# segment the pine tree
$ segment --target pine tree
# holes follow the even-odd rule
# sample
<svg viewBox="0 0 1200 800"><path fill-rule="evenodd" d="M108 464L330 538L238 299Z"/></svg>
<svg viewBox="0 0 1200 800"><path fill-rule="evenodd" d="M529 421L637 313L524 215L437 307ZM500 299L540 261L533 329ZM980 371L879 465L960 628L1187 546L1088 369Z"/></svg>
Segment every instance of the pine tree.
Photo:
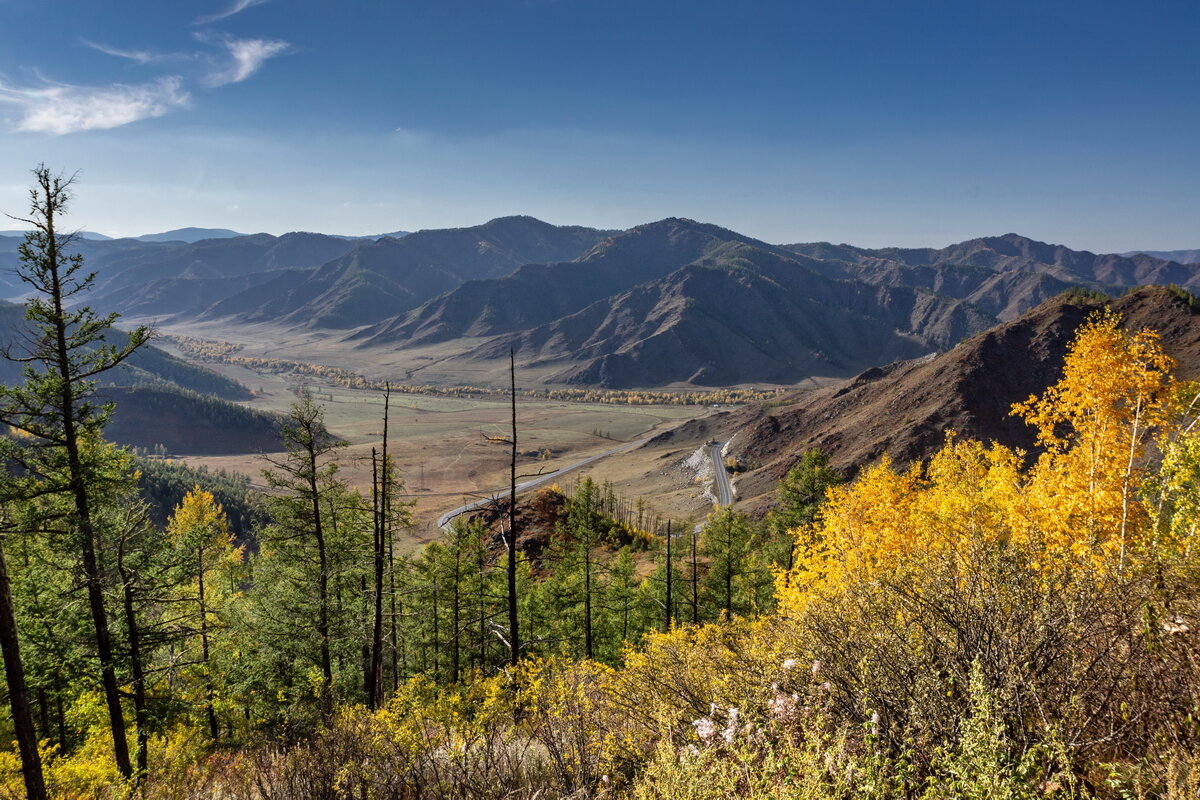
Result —
<svg viewBox="0 0 1200 800"><path fill-rule="evenodd" d="M100 434L112 408L94 402L94 377L121 364L150 338L147 328L136 328L121 347L105 341L118 315L99 316L86 306L71 307L72 301L91 287L95 273L83 273L83 256L67 253L74 237L59 232L59 219L70 203L73 179L53 174L43 165L34 170L30 217L19 220L32 227L19 249L18 277L33 291L25 306L30 332L24 352L6 351L6 358L24 363L24 384L0 389L0 422L21 433L21 439L4 439L4 455L22 467L25 477L16 493L28 497L59 495L70 498L69 531L80 554L117 767L125 779L133 777L105 592L93 495L100 486L127 478L113 472L114 462L100 442Z"/></svg>
<svg viewBox="0 0 1200 800"><path fill-rule="evenodd" d="M769 516L769 525L781 547L770 548L783 551L774 557L779 566L789 570L793 567L796 539L793 531L814 524L829 488L842 484L841 476L828 466L830 456L817 447L804 452L798 461L789 470L777 486L776 493L778 505Z"/></svg>
<svg viewBox="0 0 1200 800"><path fill-rule="evenodd" d="M722 612L728 617L749 612L754 609L752 586L757 572L764 571L753 549L753 529L744 515L724 507L710 514L701 539L701 553L709 559L709 567L704 579L704 592L709 607Z"/></svg>
<svg viewBox="0 0 1200 800"><path fill-rule="evenodd" d="M338 478L338 464L332 455L342 444L325 429L323 409L305 391L292 406L281 427L285 456L269 459L273 467L263 473L274 493L268 502L274 523L262 530L260 555L252 562L255 616L251 623L262 630L268 640L260 649L267 673L274 669L293 696L303 692L304 683L313 689L324 713L333 710L335 674L346 671L360 677L345 683L363 687L362 673L370 664L362 659L362 644L369 639L369 611L363 607L362 587L371 564L371 511L369 505Z"/></svg>

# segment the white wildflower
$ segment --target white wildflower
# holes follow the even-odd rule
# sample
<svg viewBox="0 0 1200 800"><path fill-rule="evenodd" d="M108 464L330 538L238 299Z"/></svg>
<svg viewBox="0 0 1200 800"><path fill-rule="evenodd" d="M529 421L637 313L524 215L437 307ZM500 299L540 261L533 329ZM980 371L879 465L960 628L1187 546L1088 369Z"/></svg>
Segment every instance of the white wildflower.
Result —
<svg viewBox="0 0 1200 800"><path fill-rule="evenodd" d="M722 737L726 743L732 743L737 733L738 729L739 709L735 707L731 707L727 713L727 723L722 733Z"/></svg>

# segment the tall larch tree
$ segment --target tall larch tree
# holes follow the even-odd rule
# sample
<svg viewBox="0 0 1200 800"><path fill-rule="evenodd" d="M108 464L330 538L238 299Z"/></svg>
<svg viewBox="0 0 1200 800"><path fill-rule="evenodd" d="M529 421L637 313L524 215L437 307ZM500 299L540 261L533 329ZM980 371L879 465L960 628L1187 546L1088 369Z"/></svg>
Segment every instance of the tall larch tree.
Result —
<svg viewBox="0 0 1200 800"><path fill-rule="evenodd" d="M93 498L97 486L125 477L113 474L114 461L99 440L112 408L94 401L95 378L122 363L150 338L148 329L139 326L119 345L110 343L120 337L111 331L118 315L99 316L85 305L71 305L91 287L96 273L85 273L82 255L69 252L75 235L61 233L60 218L69 206L74 178L55 174L42 164L34 170L30 217L16 219L31 227L19 249L18 276L31 292L25 305L29 334L20 352L9 348L6 357L24 364L24 383L0 389L0 422L22 435L5 443L6 455L23 469L26 496L60 495L70 499L66 533L73 538L80 556L117 768L126 780L133 776L105 593L105 577L101 564Z"/></svg>

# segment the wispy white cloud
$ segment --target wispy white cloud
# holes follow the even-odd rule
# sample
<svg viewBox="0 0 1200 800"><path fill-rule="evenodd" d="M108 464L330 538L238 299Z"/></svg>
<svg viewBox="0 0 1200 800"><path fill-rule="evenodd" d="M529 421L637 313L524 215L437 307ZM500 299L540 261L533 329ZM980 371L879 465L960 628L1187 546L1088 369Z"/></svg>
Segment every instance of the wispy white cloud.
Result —
<svg viewBox="0 0 1200 800"><path fill-rule="evenodd" d="M116 84L105 87L93 87L53 84L38 88L21 88L0 83L0 102L17 108L20 115L15 127L19 131L45 133L59 135L83 131L110 129L148 118L158 117L189 102L189 95L182 87L182 80L176 76L167 76L148 83L133 85Z"/></svg>
<svg viewBox="0 0 1200 800"><path fill-rule="evenodd" d="M89 47L108 55L133 61L140 64L146 64L160 59L157 55L148 51L137 51L123 50L111 47L84 39L83 43Z"/></svg>
<svg viewBox="0 0 1200 800"><path fill-rule="evenodd" d="M192 25L203 25L218 21L234 15L250 7L267 2L267 0L234 0L231 6L225 10L212 15L202 16L194 19Z"/></svg>
<svg viewBox="0 0 1200 800"><path fill-rule="evenodd" d="M213 88L243 81L259 70L265 61L286 51L290 45L285 41L263 39L237 39L227 38L222 41L228 51L231 61L227 67L212 73L205 79L205 83Z"/></svg>
<svg viewBox="0 0 1200 800"><path fill-rule="evenodd" d="M161 53L144 50L127 50L109 46L86 39L81 39L85 45L105 54L135 62L139 64L146 64L173 61L193 60L198 56L194 53Z"/></svg>

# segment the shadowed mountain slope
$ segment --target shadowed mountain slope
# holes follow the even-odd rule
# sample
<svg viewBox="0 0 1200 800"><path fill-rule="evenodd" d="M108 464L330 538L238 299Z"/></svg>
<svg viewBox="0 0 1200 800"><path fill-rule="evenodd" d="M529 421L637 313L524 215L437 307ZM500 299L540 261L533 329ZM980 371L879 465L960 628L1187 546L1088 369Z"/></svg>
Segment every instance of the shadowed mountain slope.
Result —
<svg viewBox="0 0 1200 800"><path fill-rule="evenodd" d="M246 400L252 395L245 386L212 370L186 362L149 343L141 348L124 362L99 378L104 385L133 386L143 384L170 384L179 388L228 400ZM23 305L0 301L0 348L9 349L15 357L25 356L29 329ZM23 381L23 365L0 357L0 384L13 385ZM106 340L118 347L128 341L126 333L112 328L106 335Z"/></svg>
<svg viewBox="0 0 1200 800"><path fill-rule="evenodd" d="M183 391L168 385L104 387L98 390L98 398L115 403L114 412L104 434L107 440L152 451L162 446L171 455L221 455L279 451L283 446L278 432L282 417L193 392Z"/></svg>
<svg viewBox="0 0 1200 800"><path fill-rule="evenodd" d="M462 357L468 359L502 359L512 346L529 366L562 365L546 382L624 388L675 383L714 386L753 382L791 383L813 375L850 375L878 362L911 357L946 347L996 321L964 303L910 288L874 287L861 282L832 280L815 273L804 260L741 242L730 242L668 275L600 301L552 323L494 339Z"/></svg>
<svg viewBox="0 0 1200 800"><path fill-rule="evenodd" d="M470 281L406 314L366 329L357 336L365 346L392 343L423 344L464 337L488 336L527 329L557 320L602 299L663 276L729 242L754 242L749 238L717 226L673 218L640 226L602 240L576 261L525 265L503 278Z"/></svg>
<svg viewBox="0 0 1200 800"><path fill-rule="evenodd" d="M278 418L228 401L250 399L251 393L245 386L211 370L188 363L152 345L145 345L121 364L98 377L97 398L116 402L116 408L104 436L118 444L150 448L162 445L174 453L216 455L279 449ZM0 346L11 347L15 356L23 354L28 327L22 306L0 300ZM14 385L23 381L22 364L0 358L0 383ZM105 338L117 347L128 341L126 333L111 329Z"/></svg>
<svg viewBox="0 0 1200 800"><path fill-rule="evenodd" d="M263 275L289 268L312 268L351 251L357 244L334 237L308 233L290 233L279 237L263 234L220 239L208 239L188 244L159 244L152 250L121 252L84 260L98 275L97 285L87 301L95 307L115 310L127 315L198 314L214 301L264 281Z"/></svg>
<svg viewBox="0 0 1200 800"><path fill-rule="evenodd" d="M743 497L769 494L774 484L806 449L818 446L830 454L832 465L850 474L888 453L900 465L930 456L944 442L946 431L953 430L969 437L1031 450L1034 444L1033 429L1009 413L1013 404L1043 391L1059 379L1066 348L1089 313L1107 304L1123 316L1128 329L1151 327L1159 331L1165 350L1177 360L1177 375L1184 378L1200 377L1200 313L1187 298L1165 288L1148 287L1107 302L1068 294L1047 302L1020 318L971 337L942 355L873 368L846 382L794 396L792 403L774 407L752 406L731 413L722 425L730 432L738 431L733 450L756 469L741 480Z"/></svg>

